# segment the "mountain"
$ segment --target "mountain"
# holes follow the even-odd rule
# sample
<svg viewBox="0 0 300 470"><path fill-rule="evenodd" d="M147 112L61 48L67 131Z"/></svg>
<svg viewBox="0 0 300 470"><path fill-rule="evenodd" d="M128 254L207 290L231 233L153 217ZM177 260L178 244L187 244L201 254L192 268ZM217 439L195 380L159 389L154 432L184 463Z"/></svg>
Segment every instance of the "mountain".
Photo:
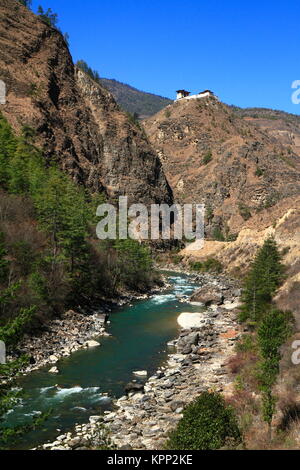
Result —
<svg viewBox="0 0 300 470"><path fill-rule="evenodd" d="M259 110L258 117L248 116L249 111L233 108L224 104L213 97L199 99L181 100L176 102L152 117L144 121L144 126L150 141L159 154L176 200L182 203L206 203L206 239L203 250L197 250L193 243L182 252L187 265L192 261L203 261L214 258L220 261L226 270L237 276L243 276L258 248L268 236L273 235L284 255L284 261L287 267L286 280L278 294L278 305L294 312L297 321L300 322L300 309L296 300L296 294L300 280L299 247L300 219L299 207L300 199L300 157L295 146L289 145L282 136L282 126L290 126L285 114L265 110L263 118ZM295 133L298 125L298 117L289 117ZM273 122L280 125L280 129L276 129L275 125L271 126ZM279 119L273 119L274 113Z"/></svg>
<svg viewBox="0 0 300 470"><path fill-rule="evenodd" d="M133 114L138 114L142 118L148 117L158 112L172 102L172 100L153 94L144 92L116 80L103 78L99 80L103 85L106 88L112 93L115 99L122 109Z"/></svg>
<svg viewBox="0 0 300 470"><path fill-rule="evenodd" d="M150 141L159 154L176 199L180 202L189 202L205 203L210 209L210 233L216 229L233 234L238 233L244 223L256 213L274 206L283 199L300 195L300 158L293 150L271 132L256 126L252 122L241 117L230 108L213 97L190 100L181 99L143 122Z"/></svg>
<svg viewBox="0 0 300 470"><path fill-rule="evenodd" d="M75 67L63 36L57 29L52 27L15 0L1 0L0 13L2 20L0 24L0 77L7 85L7 103L1 106L1 112L18 134L23 126L29 126L35 130L39 144L43 147L45 159L55 159L63 169L71 175L73 179L96 192L103 190L112 198L125 193L135 202L166 201L172 200L172 193L164 175L160 161L138 124L129 119L128 115L120 110L111 93Z"/></svg>

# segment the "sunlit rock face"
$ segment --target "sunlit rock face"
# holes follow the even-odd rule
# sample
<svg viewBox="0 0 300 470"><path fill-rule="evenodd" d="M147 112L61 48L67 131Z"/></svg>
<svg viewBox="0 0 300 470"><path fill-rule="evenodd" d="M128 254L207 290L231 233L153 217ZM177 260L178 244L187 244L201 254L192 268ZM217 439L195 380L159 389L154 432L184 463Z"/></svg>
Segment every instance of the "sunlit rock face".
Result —
<svg viewBox="0 0 300 470"><path fill-rule="evenodd" d="M6 84L6 104L1 106L0 110L18 133L22 126L27 125L36 130L38 144L43 148L46 159L54 158L76 181L95 191L105 190L112 198L126 194L135 202L172 202L172 193L164 175L160 161L147 139L142 129L120 110L110 92L75 68L65 40L60 32L42 22L40 18L14 0L2 0L0 7L0 79Z"/></svg>

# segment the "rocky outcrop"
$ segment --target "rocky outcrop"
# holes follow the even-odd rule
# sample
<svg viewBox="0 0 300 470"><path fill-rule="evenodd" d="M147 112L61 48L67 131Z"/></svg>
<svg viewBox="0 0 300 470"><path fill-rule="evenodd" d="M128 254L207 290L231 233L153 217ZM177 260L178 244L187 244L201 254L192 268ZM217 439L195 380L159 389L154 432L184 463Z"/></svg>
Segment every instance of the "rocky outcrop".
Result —
<svg viewBox="0 0 300 470"><path fill-rule="evenodd" d="M126 194L134 202L163 202L172 203L172 192L165 178L160 161L148 141L143 130L137 123L130 121L127 115L119 109L111 94L80 70L76 69L75 74L78 87L87 107L91 110L94 121L97 125L99 134L102 140L101 153L98 170L101 176L101 182L111 198Z"/></svg>
<svg viewBox="0 0 300 470"><path fill-rule="evenodd" d="M159 159L147 140L142 130L121 111L108 91L81 72L75 70L67 45L61 33L44 22L16 0L2 0L0 7L0 77L7 85L7 103L1 106L0 110L18 133L24 125L34 128L37 135L37 142L43 149L45 158L58 161L60 165L76 181L96 192L104 189L111 198L126 194L136 202L171 202L172 193L164 175Z"/></svg>
<svg viewBox="0 0 300 470"><path fill-rule="evenodd" d="M224 297L223 295L216 286L204 286L206 287L202 287L195 292L191 297L191 301L203 303L205 306L209 306L213 304L220 305L224 302Z"/></svg>

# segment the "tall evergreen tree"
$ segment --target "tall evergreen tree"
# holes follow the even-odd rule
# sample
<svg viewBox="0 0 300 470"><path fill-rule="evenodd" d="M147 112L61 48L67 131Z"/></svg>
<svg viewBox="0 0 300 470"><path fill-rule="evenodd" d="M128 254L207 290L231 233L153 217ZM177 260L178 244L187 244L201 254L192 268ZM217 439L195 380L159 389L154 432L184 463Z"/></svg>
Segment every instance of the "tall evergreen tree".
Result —
<svg viewBox="0 0 300 470"><path fill-rule="evenodd" d="M283 312L273 308L262 320L257 331L258 343L262 361L260 367L260 381L263 397L263 417L269 426L270 439L271 437L271 426L275 408L276 400L272 393L272 388L276 381L279 370L279 365L281 358L280 348L288 338L291 332L291 314L288 312Z"/></svg>
<svg viewBox="0 0 300 470"><path fill-rule="evenodd" d="M17 144L17 139L14 137L10 126L0 113L0 186L7 190L7 182L9 177L8 174L8 170L10 161L14 156Z"/></svg>
<svg viewBox="0 0 300 470"><path fill-rule="evenodd" d="M6 258L7 252L5 248L4 241L4 236L2 232L0 232L0 283L2 283L7 279L8 267L8 262Z"/></svg>
<svg viewBox="0 0 300 470"><path fill-rule="evenodd" d="M276 243L273 238L268 238L264 243L262 247L259 251L252 265L249 273L245 280L242 298L242 306L240 318L243 321L249 320L253 322L259 321L262 317L265 311L269 309L272 299L282 280L283 274L283 266L281 262L281 257Z"/></svg>

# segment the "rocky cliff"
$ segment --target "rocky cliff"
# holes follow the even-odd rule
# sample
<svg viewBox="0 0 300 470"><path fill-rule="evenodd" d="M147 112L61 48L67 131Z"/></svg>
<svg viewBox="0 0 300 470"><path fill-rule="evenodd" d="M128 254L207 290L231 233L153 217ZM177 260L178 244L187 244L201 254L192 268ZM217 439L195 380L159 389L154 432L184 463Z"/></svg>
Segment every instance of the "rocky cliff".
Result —
<svg viewBox="0 0 300 470"><path fill-rule="evenodd" d="M46 159L53 159L78 182L83 184L95 191L105 190L110 197L126 194L136 202L171 202L172 192L165 178L160 161L141 129L120 110L109 92L79 71L75 69L66 43L61 33L56 29L51 27L15 0L0 0L0 78L7 84L7 103L1 106L0 110L18 133L25 124L36 130L38 142L43 148Z"/></svg>

